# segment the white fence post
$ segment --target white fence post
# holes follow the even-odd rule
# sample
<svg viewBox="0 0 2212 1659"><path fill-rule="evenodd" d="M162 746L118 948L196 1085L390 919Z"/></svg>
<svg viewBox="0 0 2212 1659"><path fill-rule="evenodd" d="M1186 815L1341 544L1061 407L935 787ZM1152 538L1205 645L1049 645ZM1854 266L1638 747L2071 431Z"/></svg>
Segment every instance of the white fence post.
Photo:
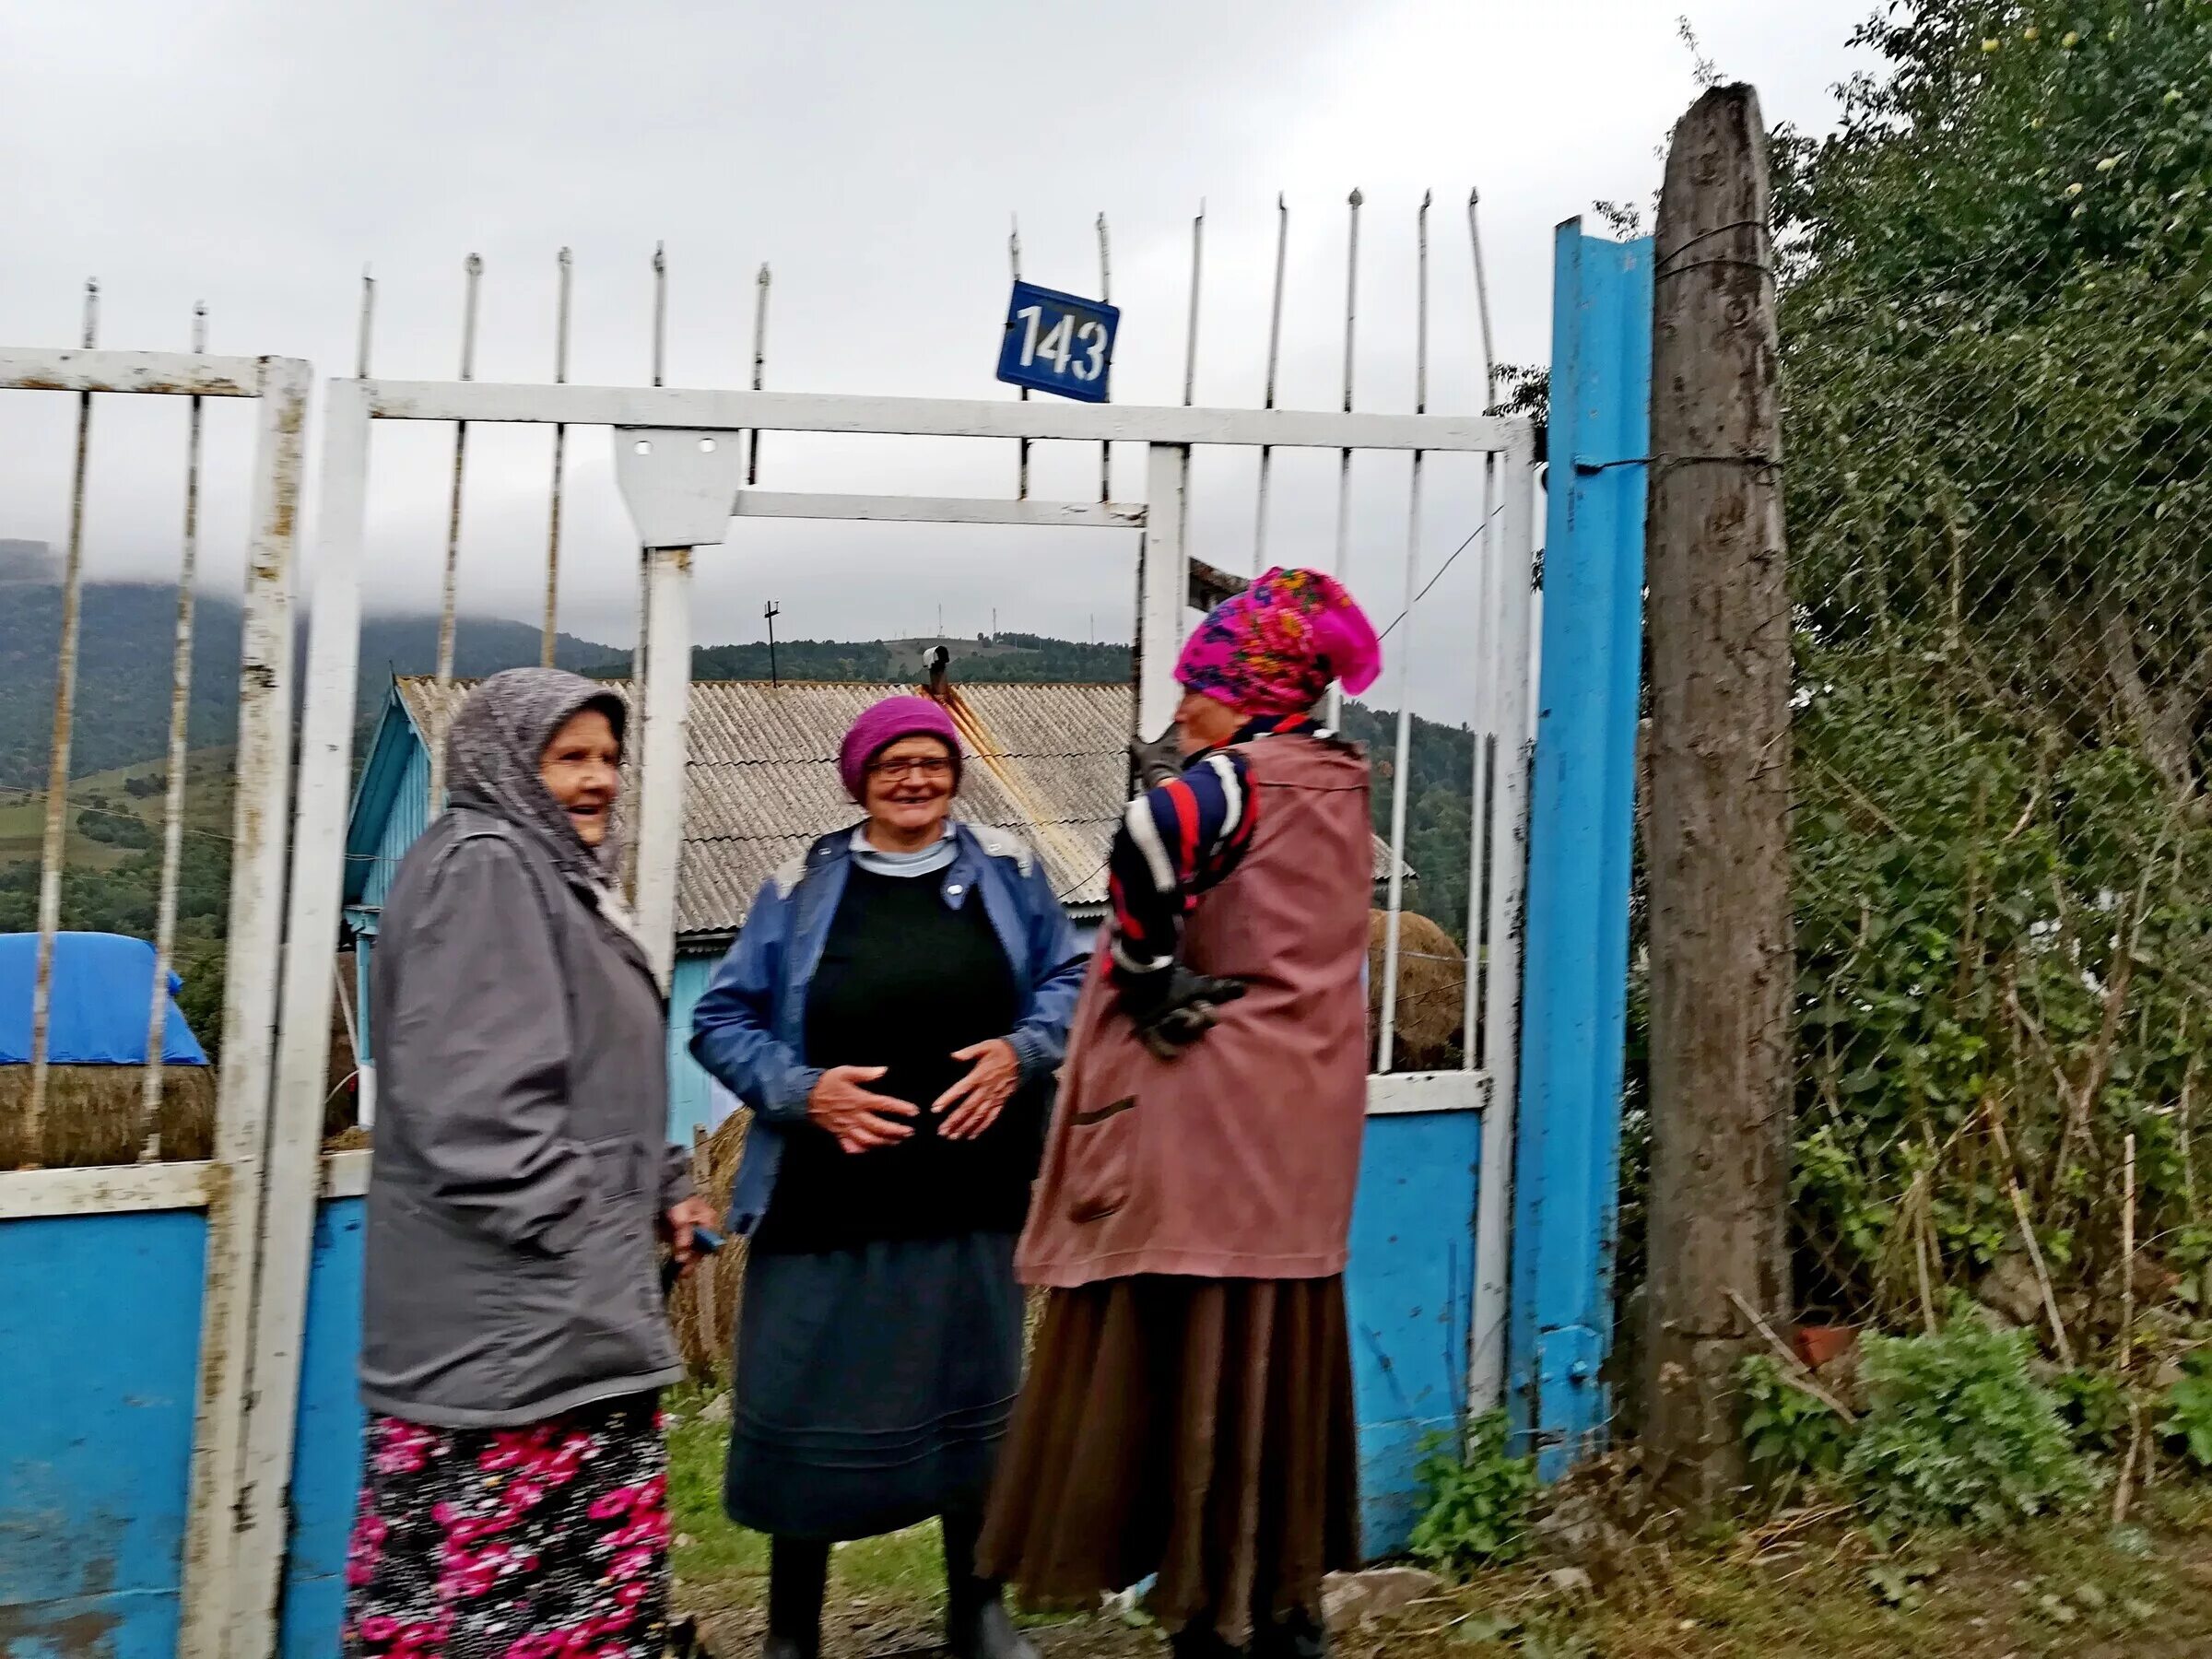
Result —
<svg viewBox="0 0 2212 1659"><path fill-rule="evenodd" d="M670 985L676 948L677 903L682 838L691 647L691 547L651 547L645 551L646 647L636 682L638 718L636 911L638 925L664 994Z"/></svg>
<svg viewBox="0 0 2212 1659"><path fill-rule="evenodd" d="M232 1659L226 1631L253 1359L253 1310L261 1234L265 1157L281 933L289 716L288 685L292 617L289 600L310 372L304 361L263 359L237 736L231 889L216 1150L218 1171L209 1206L202 1347L184 1561L179 1654L184 1659Z"/></svg>
<svg viewBox="0 0 2212 1659"><path fill-rule="evenodd" d="M251 1408L246 1425L226 1653L253 1659L274 1653L289 1511L288 1503L320 1178L319 1159L330 1043L330 1005L337 939L359 648L360 571L369 436L368 404L359 382L340 381L328 386L318 527L276 1073L265 1181L260 1283L254 1307Z"/></svg>
<svg viewBox="0 0 2212 1659"><path fill-rule="evenodd" d="M1140 556L1135 650L1137 661L1136 735L1147 740L1158 738L1168 726L1181 696L1172 671L1185 634L1184 621L1188 605L1189 564L1186 540L1191 450L1187 445L1155 443L1147 449L1147 525Z"/></svg>

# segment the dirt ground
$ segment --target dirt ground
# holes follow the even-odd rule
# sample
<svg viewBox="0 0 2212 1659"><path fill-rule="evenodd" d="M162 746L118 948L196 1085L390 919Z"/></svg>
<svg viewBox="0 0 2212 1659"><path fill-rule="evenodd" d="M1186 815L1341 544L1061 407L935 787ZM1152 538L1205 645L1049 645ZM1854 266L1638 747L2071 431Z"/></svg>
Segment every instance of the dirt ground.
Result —
<svg viewBox="0 0 2212 1659"><path fill-rule="evenodd" d="M1994 1545L1953 1541L1883 1558L1837 1518L1797 1517L1710 1543L1647 1539L1613 1559L1606 1579L1553 1562L1481 1576L1466 1585L1447 1586L1386 1618L1338 1631L1332 1649L1342 1659L1480 1659L1517 1654L1535 1659L1850 1659L1877 1653L1905 1659L2202 1659L2212 1653L2212 1500L2200 1491L2157 1494L2126 1528L2089 1522L2040 1524ZM834 1599L824 1650L833 1659L877 1659L939 1651L935 1600L911 1584L859 1585ZM761 1638L757 1571L685 1583L680 1593L718 1659L758 1653ZM1047 1659L1134 1659L1167 1652L1156 1630L1104 1617L1037 1626L1031 1633Z"/></svg>

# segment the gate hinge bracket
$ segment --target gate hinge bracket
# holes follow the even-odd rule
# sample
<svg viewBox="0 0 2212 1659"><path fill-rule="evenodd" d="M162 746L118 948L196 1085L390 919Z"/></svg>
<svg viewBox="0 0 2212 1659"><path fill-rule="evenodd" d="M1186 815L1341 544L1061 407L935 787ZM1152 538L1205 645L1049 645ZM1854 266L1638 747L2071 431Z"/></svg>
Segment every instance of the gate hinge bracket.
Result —
<svg viewBox="0 0 2212 1659"><path fill-rule="evenodd" d="M745 477L744 448L736 432L619 426L614 429L617 481L642 547L649 549L718 545L725 539L732 506Z"/></svg>

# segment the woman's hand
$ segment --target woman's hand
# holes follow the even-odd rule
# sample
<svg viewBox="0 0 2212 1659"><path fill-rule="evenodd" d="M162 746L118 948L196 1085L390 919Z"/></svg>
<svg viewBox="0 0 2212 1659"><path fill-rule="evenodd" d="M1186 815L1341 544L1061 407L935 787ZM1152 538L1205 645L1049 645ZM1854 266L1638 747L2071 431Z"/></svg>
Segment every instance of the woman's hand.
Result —
<svg viewBox="0 0 2212 1659"><path fill-rule="evenodd" d="M702 1253L695 1246L694 1233L697 1229L713 1230L718 1218L712 1206L704 1199L696 1195L683 1200L665 1212L665 1224L674 1258L679 1268L687 1270L700 1259Z"/></svg>
<svg viewBox="0 0 2212 1659"><path fill-rule="evenodd" d="M1019 1058L1009 1041L995 1038L958 1051L950 1056L953 1060L973 1062L971 1070L935 1100L931 1110L935 1113L950 1112L940 1127L940 1135L948 1141L980 1137L996 1120L1019 1082Z"/></svg>
<svg viewBox="0 0 2212 1659"><path fill-rule="evenodd" d="M917 1108L910 1102L871 1091L864 1086L886 1076L887 1067L845 1065L830 1068L817 1081L807 1100L809 1120L833 1136L846 1153L858 1153L897 1144L913 1134L912 1125L897 1120L917 1116Z"/></svg>

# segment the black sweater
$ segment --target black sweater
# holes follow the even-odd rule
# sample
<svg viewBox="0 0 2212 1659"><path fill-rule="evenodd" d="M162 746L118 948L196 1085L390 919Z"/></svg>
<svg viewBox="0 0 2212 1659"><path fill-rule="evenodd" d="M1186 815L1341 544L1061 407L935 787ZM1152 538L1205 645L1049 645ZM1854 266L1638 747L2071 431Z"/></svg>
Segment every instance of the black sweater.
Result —
<svg viewBox="0 0 2212 1659"><path fill-rule="evenodd" d="M885 1065L888 1073L866 1088L920 1106L911 1137L894 1146L848 1155L828 1133L809 1124L792 1132L754 1250L788 1253L845 1249L877 1241L1020 1230L1039 1146L1040 1093L1018 1088L992 1127L974 1140L948 1141L936 1133L944 1118L928 1108L971 1067L950 1054L973 1043L1009 1034L1020 1012L1014 972L974 891L955 909L933 877L887 876L852 868L807 993L805 1035L806 1063L813 1066Z"/></svg>

